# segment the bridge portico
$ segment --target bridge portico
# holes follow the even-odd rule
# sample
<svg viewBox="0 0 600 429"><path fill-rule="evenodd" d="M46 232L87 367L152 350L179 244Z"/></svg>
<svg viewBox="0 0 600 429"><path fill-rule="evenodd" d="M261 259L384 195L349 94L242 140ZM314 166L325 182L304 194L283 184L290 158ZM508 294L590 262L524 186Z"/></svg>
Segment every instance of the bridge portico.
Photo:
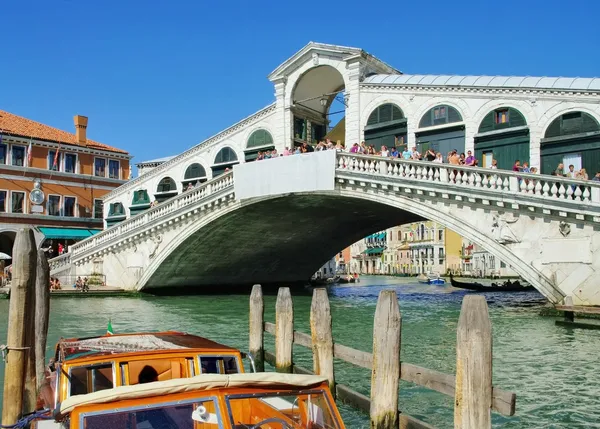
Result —
<svg viewBox="0 0 600 429"><path fill-rule="evenodd" d="M69 254L52 261L53 273L88 274L101 268L110 285L133 289L167 287L220 285L259 282L287 282L307 279L322 263L345 246L370 233L391 226L420 219L431 219L468 238L507 263L520 275L529 281L552 302L559 303L568 295L577 303L591 305L600 304L600 285L593 279L600 271L600 184L544 176L357 155L325 151L312 154L274 159L258 163L237 165L229 172L71 247Z"/></svg>

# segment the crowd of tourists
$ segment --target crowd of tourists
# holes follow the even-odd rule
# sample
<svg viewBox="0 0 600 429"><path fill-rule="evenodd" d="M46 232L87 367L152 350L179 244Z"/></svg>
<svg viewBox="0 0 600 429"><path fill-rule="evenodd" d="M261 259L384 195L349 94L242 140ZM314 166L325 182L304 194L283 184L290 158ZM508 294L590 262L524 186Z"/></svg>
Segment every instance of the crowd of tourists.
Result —
<svg viewBox="0 0 600 429"><path fill-rule="evenodd" d="M474 167L478 167L479 163L471 150L460 153L455 149L449 152L445 156L440 152L436 152L430 148L423 154L419 153L416 147L410 149L406 145L404 150L400 148L383 146L378 150L372 145L367 145L366 142L355 143L347 149L344 143L339 142L335 143L328 139L313 146L305 142L293 148L286 147L280 155L276 149L258 152L257 160L264 160L283 156L287 156L326 150L334 150L341 152L396 158L407 160L416 160ZM576 171L574 165L569 165L568 170L564 171L564 164L560 163L552 175L582 180L590 180L589 176L585 168ZM527 161L516 160L513 165L512 170L516 172L539 174L539 168L531 167ZM493 159L489 168L498 169L497 159ZM600 182L600 171L591 180Z"/></svg>

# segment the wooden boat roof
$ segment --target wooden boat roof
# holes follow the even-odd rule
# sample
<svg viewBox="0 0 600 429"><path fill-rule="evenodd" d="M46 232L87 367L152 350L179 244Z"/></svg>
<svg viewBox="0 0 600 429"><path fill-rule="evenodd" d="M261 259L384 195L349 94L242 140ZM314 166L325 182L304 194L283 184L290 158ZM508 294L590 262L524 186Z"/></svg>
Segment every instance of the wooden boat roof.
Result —
<svg viewBox="0 0 600 429"><path fill-rule="evenodd" d="M64 360L69 360L78 358L108 355L118 353L134 353L158 351L175 351L185 349L196 349L200 351L213 351L228 352L237 351L237 349L221 344L199 336L173 331L153 333L133 333L82 338L62 339L57 343L57 358Z"/></svg>
<svg viewBox="0 0 600 429"><path fill-rule="evenodd" d="M170 395L180 393L226 388L274 388L287 389L316 387L327 381L326 377L311 375L268 373L239 373L230 375L220 374L209 374L201 375L190 378L174 379L149 383L123 386L82 395L77 395L67 398L60 406L60 416L65 416L78 407L97 404L105 404L118 401Z"/></svg>

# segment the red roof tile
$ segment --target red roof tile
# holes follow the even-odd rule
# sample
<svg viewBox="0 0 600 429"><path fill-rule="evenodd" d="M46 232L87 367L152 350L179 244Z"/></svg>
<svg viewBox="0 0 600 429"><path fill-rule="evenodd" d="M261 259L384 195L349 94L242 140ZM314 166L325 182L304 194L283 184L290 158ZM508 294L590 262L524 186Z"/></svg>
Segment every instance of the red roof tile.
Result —
<svg viewBox="0 0 600 429"><path fill-rule="evenodd" d="M85 145L78 142L75 134L64 131L5 111L0 110L0 132L7 134L17 135L28 138L33 138L65 144L68 144L92 149L103 150L127 154L129 152L88 139Z"/></svg>

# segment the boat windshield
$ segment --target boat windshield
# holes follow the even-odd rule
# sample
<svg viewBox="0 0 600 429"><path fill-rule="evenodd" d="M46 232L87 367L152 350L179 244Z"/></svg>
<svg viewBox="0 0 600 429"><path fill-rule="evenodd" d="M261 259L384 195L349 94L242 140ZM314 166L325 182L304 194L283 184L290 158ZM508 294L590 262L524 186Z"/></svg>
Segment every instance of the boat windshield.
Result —
<svg viewBox="0 0 600 429"><path fill-rule="evenodd" d="M309 391L311 392L265 393L258 393L242 395L230 395L226 397L232 427L236 429L338 429L342 428L323 391Z"/></svg>
<svg viewBox="0 0 600 429"><path fill-rule="evenodd" d="M86 412L81 414L80 428L91 429L104 429L108 428L115 429L219 429L223 428L218 412L215 398L197 399L187 402L178 401L172 403L152 405L142 405L138 407L124 409L120 411L114 409L95 412Z"/></svg>

